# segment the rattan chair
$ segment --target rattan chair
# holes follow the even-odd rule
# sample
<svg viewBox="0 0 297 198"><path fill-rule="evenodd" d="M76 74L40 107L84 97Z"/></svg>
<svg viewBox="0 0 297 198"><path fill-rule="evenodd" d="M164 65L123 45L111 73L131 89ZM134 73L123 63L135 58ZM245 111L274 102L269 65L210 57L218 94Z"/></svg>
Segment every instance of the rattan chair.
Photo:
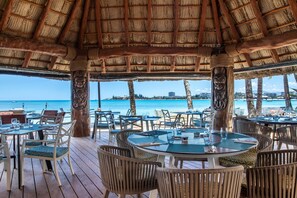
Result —
<svg viewBox="0 0 297 198"><path fill-rule="evenodd" d="M248 193L241 196L246 196L250 198L256 197L267 198L284 198L297 197L297 180L296 182L297 174L297 150L281 150L279 151L262 152L258 154L257 159L256 167L252 168L248 168L246 171L246 180L244 180L242 187L244 192Z"/></svg>
<svg viewBox="0 0 297 198"><path fill-rule="evenodd" d="M288 145L290 145L297 146L297 127L295 126L286 126L284 127L279 127L277 130L278 137L279 139L278 146L278 150L282 148L281 147L283 143L286 144L288 150Z"/></svg>
<svg viewBox="0 0 297 198"><path fill-rule="evenodd" d="M229 198L236 198L240 196L241 184L244 169L241 165L237 167L232 167L220 169L175 169L157 168L157 177L159 188L160 197L163 198Z"/></svg>
<svg viewBox="0 0 297 198"><path fill-rule="evenodd" d="M232 156L225 157L219 158L219 161L222 166L231 166L242 165L246 168L252 167L255 166L256 161L257 157L257 153L264 151L268 151L272 150L272 144L273 142L271 138L265 135L254 133L244 133L257 139L258 140L258 144L256 148L251 149L248 151L244 153Z"/></svg>
<svg viewBox="0 0 297 198"><path fill-rule="evenodd" d="M269 136L273 133L273 129L269 127L255 123L251 121L243 119L240 119L236 120L236 125L237 131L234 132L245 133L256 133L263 134Z"/></svg>
<svg viewBox="0 0 297 198"><path fill-rule="evenodd" d="M129 195L138 194L139 198L141 193L148 191L153 190L158 188L156 177L156 169L162 165L158 162L153 162L136 159L131 157L132 155L129 149L111 146L107 146L103 145L98 148L98 155L100 171L103 185L106 189L104 197L108 197L109 193L112 192L116 193L120 195L120 197L125 197L125 195Z"/></svg>
<svg viewBox="0 0 297 198"><path fill-rule="evenodd" d="M128 136L132 135L133 134L141 132L142 131L130 130L125 130L127 131L122 131L117 134L116 133L116 137L117 145L120 147L126 148L130 150L133 158L134 156L135 158L144 160L149 161L157 161L158 155L152 154L141 150L136 147L128 142L127 140Z"/></svg>

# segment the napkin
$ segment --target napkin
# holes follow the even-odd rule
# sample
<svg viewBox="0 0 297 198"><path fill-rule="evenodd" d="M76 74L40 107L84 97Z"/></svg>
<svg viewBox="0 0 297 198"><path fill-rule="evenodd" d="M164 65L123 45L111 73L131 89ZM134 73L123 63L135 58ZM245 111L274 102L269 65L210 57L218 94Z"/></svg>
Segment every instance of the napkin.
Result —
<svg viewBox="0 0 297 198"><path fill-rule="evenodd" d="M253 144L257 144L257 140L246 138L236 138L238 139L234 139L235 144L236 143L240 143Z"/></svg>
<svg viewBox="0 0 297 198"><path fill-rule="evenodd" d="M143 147L154 146L158 146L163 144L165 143L151 142L149 143L142 143L137 145Z"/></svg>

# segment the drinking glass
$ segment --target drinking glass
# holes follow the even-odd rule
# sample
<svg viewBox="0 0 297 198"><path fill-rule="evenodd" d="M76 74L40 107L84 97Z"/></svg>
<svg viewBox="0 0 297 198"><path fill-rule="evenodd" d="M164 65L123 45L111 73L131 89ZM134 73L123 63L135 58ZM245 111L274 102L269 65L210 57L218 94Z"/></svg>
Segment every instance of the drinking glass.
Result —
<svg viewBox="0 0 297 198"><path fill-rule="evenodd" d="M15 127L17 123L17 118L12 118L11 121L11 127L14 128L15 128Z"/></svg>
<svg viewBox="0 0 297 198"><path fill-rule="evenodd" d="M222 127L221 128L220 130L221 140L226 140L227 138L227 134L228 136L226 128Z"/></svg>
<svg viewBox="0 0 297 198"><path fill-rule="evenodd" d="M172 144L174 141L174 137L173 132L168 132L167 135L167 140L169 144Z"/></svg>

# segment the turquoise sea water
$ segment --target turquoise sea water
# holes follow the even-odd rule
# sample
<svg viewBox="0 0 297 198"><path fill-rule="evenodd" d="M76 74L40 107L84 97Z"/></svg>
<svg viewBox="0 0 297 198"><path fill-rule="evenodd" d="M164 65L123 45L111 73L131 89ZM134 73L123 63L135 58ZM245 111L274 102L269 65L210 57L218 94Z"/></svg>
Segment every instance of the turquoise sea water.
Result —
<svg viewBox="0 0 297 198"><path fill-rule="evenodd" d="M34 100L30 101L26 100L22 101L18 100L16 101L0 101L0 110L7 110L17 108L23 108L27 111L31 111L40 112L47 107L47 109L58 109L63 108L65 111L70 112L71 106L71 100L48 100L50 101L42 100ZM187 104L186 100L136 100L137 114L142 115L154 115L154 109L169 109L170 111L187 110ZM102 100L101 105L103 110L108 110L119 111L124 115L129 107L129 100ZM201 110L207 108L211 105L210 100L193 100L194 109ZM269 101L263 100L263 107L285 107L285 100L277 100ZM247 113L246 108L246 100L236 100L234 108L238 108L243 109L245 114ZM90 100L90 111L94 113L94 110L98 108L98 100ZM296 108L297 104L297 100L292 100L292 104L294 109Z"/></svg>

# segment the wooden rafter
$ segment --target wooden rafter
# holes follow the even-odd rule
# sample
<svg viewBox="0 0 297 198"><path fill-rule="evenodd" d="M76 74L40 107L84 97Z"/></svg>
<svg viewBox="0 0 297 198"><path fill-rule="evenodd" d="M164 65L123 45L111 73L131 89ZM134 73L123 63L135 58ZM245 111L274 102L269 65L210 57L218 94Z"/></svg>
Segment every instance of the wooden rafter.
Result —
<svg viewBox="0 0 297 198"><path fill-rule="evenodd" d="M173 38L172 36L173 40L173 47L177 47L178 34L179 26L179 9L180 9L179 5L180 1L179 0L175 0L174 3L173 14L174 12L174 23ZM176 61L176 57L174 55L172 58L171 68L170 66L170 72L174 72L175 70Z"/></svg>
<svg viewBox="0 0 297 198"><path fill-rule="evenodd" d="M101 22L101 12L100 1L96 0L95 3L95 10L96 22L97 38L98 42L98 46L101 50L103 47L102 35Z"/></svg>
<svg viewBox="0 0 297 198"><path fill-rule="evenodd" d="M48 0L44 10L42 14L41 15L39 22L34 32L33 39L38 39L45 24L46 18L47 17L51 7L53 0ZM33 54L32 52L27 52L29 53L26 53L24 61L22 65L22 67L27 68L31 58Z"/></svg>
<svg viewBox="0 0 297 198"><path fill-rule="evenodd" d="M125 30L126 46L129 46L129 39L130 41L129 36L129 21L128 16L129 18L128 14L129 16L129 0L125 0L124 3L124 18Z"/></svg>
<svg viewBox="0 0 297 198"><path fill-rule="evenodd" d="M151 35L152 37L151 32L151 26L152 10L152 0L148 0L148 10L147 17L148 15L147 20L147 29L148 41L148 45L151 46Z"/></svg>
<svg viewBox="0 0 297 198"><path fill-rule="evenodd" d="M175 0L174 6L173 10L174 8L173 14L174 12L174 24L173 39L173 46L176 47L177 45L178 36L179 22L179 0Z"/></svg>
<svg viewBox="0 0 297 198"><path fill-rule="evenodd" d="M265 37L268 36L268 30L265 22L262 16L261 12L257 3L256 0L250 0L250 3L253 10L261 31ZM280 59L278 55L276 50L274 48L272 51L271 49L271 54L273 59L275 63L280 62Z"/></svg>
<svg viewBox="0 0 297 198"><path fill-rule="evenodd" d="M292 11L292 13L296 23L297 23L297 4L296 0L288 0L288 2Z"/></svg>
<svg viewBox="0 0 297 198"><path fill-rule="evenodd" d="M220 46L222 43L222 38L220 26L219 20L219 16L218 11L217 4L216 0L212 0L211 3L212 1L211 7L212 5L213 16L216 32L217 37L217 41Z"/></svg>
<svg viewBox="0 0 297 198"><path fill-rule="evenodd" d="M127 73L131 73L131 56L127 56L126 59Z"/></svg>
<svg viewBox="0 0 297 198"><path fill-rule="evenodd" d="M207 8L207 4L208 0L203 0L202 2L201 11L200 20L199 27L198 42L198 46L202 46L204 33L205 27L206 14Z"/></svg>
<svg viewBox="0 0 297 198"><path fill-rule="evenodd" d="M221 11L224 16L226 20L226 22L230 28L231 34L233 39L237 41L238 43L240 40L240 36L237 30L231 15L229 13L228 9L223 0L219 0L219 3Z"/></svg>
<svg viewBox="0 0 297 198"><path fill-rule="evenodd" d="M71 11L70 17L68 19L59 37L57 42L59 43L63 43L67 34L69 31L73 22L77 15L79 7L82 1L83 0L76 0L74 5Z"/></svg>
<svg viewBox="0 0 297 198"><path fill-rule="evenodd" d="M171 63L170 72L174 72L175 71L176 63L176 56L173 56L172 59Z"/></svg>
<svg viewBox="0 0 297 198"><path fill-rule="evenodd" d="M73 6L71 11L70 16L66 22L64 27L58 38L57 43L63 43L66 36L75 18L80 5L82 0L76 0L74 5ZM48 66L48 69L51 70L53 69L54 65L55 65L58 58L57 57L53 57L51 58L51 62Z"/></svg>
<svg viewBox="0 0 297 198"><path fill-rule="evenodd" d="M101 62L102 66L101 69L102 67L101 72L102 74L106 74L106 64L105 59L102 59L102 64Z"/></svg>
<svg viewBox="0 0 297 198"><path fill-rule="evenodd" d="M219 0L219 3L222 14L224 15L226 19L226 23L229 25L231 31L231 35L234 41L235 39L237 43L240 41L240 36L237 30L231 15L229 13L228 9L223 0ZM246 60L249 67L251 67L253 65L250 57L249 54L245 53L243 54Z"/></svg>
<svg viewBox="0 0 297 198"><path fill-rule="evenodd" d="M11 1L7 1L7 3L3 13L2 16L0 23L0 32L4 30L8 22L10 14L12 10L12 7L14 0L9 0Z"/></svg>
<svg viewBox="0 0 297 198"><path fill-rule="evenodd" d="M151 46L151 38L152 40L151 35L152 37L151 32L151 26L152 10L152 0L148 0L148 4L147 19L147 30L148 42L148 46ZM147 60L147 72L150 73L151 71L151 66L152 58L153 57L149 56L147 58L148 62Z"/></svg>
<svg viewBox="0 0 297 198"><path fill-rule="evenodd" d="M147 72L150 73L151 71L151 69L152 65L151 67L152 57L150 56L148 56L147 67Z"/></svg>
<svg viewBox="0 0 297 198"><path fill-rule="evenodd" d="M124 18L125 30L125 34L126 46L129 47L129 21L128 17L129 13L129 0L124 0ZM131 56L127 56L125 60L126 60L127 73L131 73Z"/></svg>
<svg viewBox="0 0 297 198"><path fill-rule="evenodd" d="M199 27L198 40L198 46L202 46L204 34L205 26L206 14L207 8L207 4L208 0L203 0L202 3L201 9L200 14L201 12L200 19ZM202 58L198 57L196 58L195 71L196 72L198 72L200 68L200 63L201 59Z"/></svg>
<svg viewBox="0 0 297 198"><path fill-rule="evenodd" d="M84 10L83 15L81 22L81 25L79 34L78 45L81 50L83 48L83 44L84 36L86 31L87 25L87 21L89 12L90 4L90 0L85 0Z"/></svg>

